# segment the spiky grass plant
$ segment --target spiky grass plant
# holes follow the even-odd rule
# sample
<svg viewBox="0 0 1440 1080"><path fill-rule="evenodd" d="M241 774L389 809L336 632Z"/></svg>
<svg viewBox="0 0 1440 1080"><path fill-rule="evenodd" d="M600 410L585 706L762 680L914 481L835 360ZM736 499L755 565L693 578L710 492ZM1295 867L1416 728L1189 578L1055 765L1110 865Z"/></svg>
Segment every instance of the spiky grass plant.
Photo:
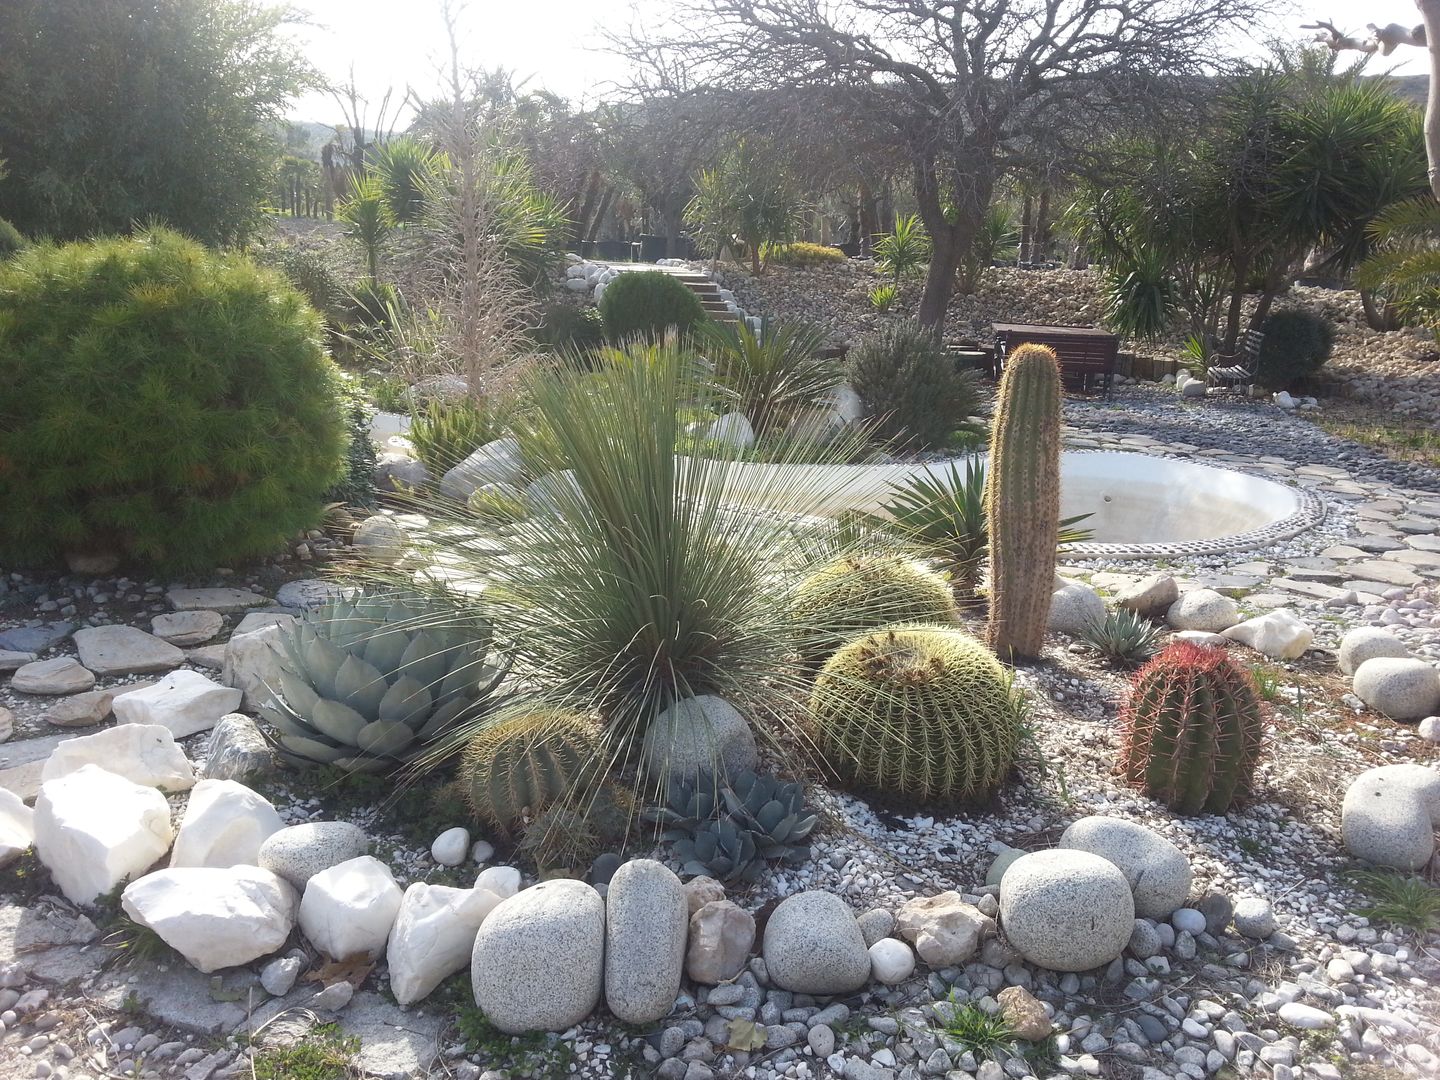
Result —
<svg viewBox="0 0 1440 1080"><path fill-rule="evenodd" d="M937 1016L941 1019L946 1034L979 1059L992 1058L998 1053L1013 1049L1017 1038L1012 1027L1001 1015L988 1013L969 1002L956 1002L952 991L951 999L945 1006L937 1009Z"/></svg>
<svg viewBox="0 0 1440 1080"><path fill-rule="evenodd" d="M839 361L819 356L827 335L821 328L808 323L790 321L764 326L758 333L748 325L700 324L698 346L715 367L712 377L722 399L748 418L758 438L767 436L806 409L811 408L840 382L843 373Z"/></svg>
<svg viewBox="0 0 1440 1080"><path fill-rule="evenodd" d="M415 406L411 412L412 423L408 436L420 461L424 463L431 476L437 479L481 446L504 435L509 417L505 404L488 399L480 400L466 398L454 401L434 400Z"/></svg>
<svg viewBox="0 0 1440 1080"><path fill-rule="evenodd" d="M1355 870L1345 875L1349 883L1372 898L1373 903L1355 909L1356 915L1402 927L1421 936L1440 926L1440 891L1420 877L1378 870Z"/></svg>
<svg viewBox="0 0 1440 1080"><path fill-rule="evenodd" d="M1079 637L1106 660L1121 664L1135 664L1149 659L1156 650L1156 644L1165 631L1148 619L1131 610L1123 608L1109 611L1103 619L1090 623L1081 629Z"/></svg>

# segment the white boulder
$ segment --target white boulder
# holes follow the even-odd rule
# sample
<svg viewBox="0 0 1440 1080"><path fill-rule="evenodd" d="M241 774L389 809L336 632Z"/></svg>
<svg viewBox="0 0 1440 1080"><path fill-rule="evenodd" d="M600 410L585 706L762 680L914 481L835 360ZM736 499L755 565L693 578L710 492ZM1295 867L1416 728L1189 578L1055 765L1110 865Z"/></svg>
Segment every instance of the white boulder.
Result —
<svg viewBox="0 0 1440 1080"><path fill-rule="evenodd" d="M115 888L121 881L140 875L167 852L173 838L169 806L164 796L152 787L140 785L92 764L61 777L43 782L36 800L33 819L36 853L68 900L86 906Z"/></svg>
<svg viewBox="0 0 1440 1080"><path fill-rule="evenodd" d="M1083 971L1109 963L1122 954L1134 929L1134 903L1131 888L1123 873L1110 861L1085 851L1053 849L1026 854L1008 867L1000 886L1000 920L1009 943L1031 963L1055 971Z"/></svg>
<svg viewBox="0 0 1440 1080"><path fill-rule="evenodd" d="M58 744L42 768L42 782L68 776L87 766L96 766L136 784L172 792L189 791L197 782L194 769L169 729L159 724L120 724L93 734L69 739Z"/></svg>
<svg viewBox="0 0 1440 1080"><path fill-rule="evenodd" d="M914 971L916 966L915 954L907 944L893 937L886 937L874 943L868 950L871 963L872 978L885 985L895 985L908 979Z"/></svg>
<svg viewBox="0 0 1440 1080"><path fill-rule="evenodd" d="M902 905L896 915L894 932L913 944L920 957L932 968L957 967L967 962L976 951L984 934L993 928L993 921L963 899L958 892L948 891L934 896L913 898Z"/></svg>
<svg viewBox="0 0 1440 1080"><path fill-rule="evenodd" d="M465 889L415 882L406 889L389 936L386 953L391 990L400 1005L409 1005L426 997L448 976L463 969L470 960L477 932L486 918L502 901L498 895L481 889Z"/></svg>
<svg viewBox="0 0 1440 1080"><path fill-rule="evenodd" d="M272 689L278 689L280 672L288 666L284 657L282 639L289 629L283 624L276 623L246 632L233 634L225 648L221 680L227 686L240 691L245 709L255 712L275 698Z"/></svg>
<svg viewBox="0 0 1440 1080"><path fill-rule="evenodd" d="M1239 642L1268 657L1280 660L1296 659L1303 655L1313 639L1313 632L1310 626L1286 608L1278 608L1258 617L1243 621L1222 631L1222 637Z"/></svg>
<svg viewBox="0 0 1440 1080"><path fill-rule="evenodd" d="M463 504L475 490L483 485L496 483L519 484L524 478L526 469L519 441L513 438L502 438L483 445L444 474L439 484L442 496Z"/></svg>
<svg viewBox="0 0 1440 1080"><path fill-rule="evenodd" d="M519 870L506 866L492 866L484 868L477 877L474 888L492 892L503 900L515 895L520 891L521 877Z"/></svg>
<svg viewBox="0 0 1440 1080"><path fill-rule="evenodd" d="M470 837L468 830L462 827L454 827L439 834L431 844L431 857L441 865L451 867L458 866L465 861L469 851Z"/></svg>
<svg viewBox="0 0 1440 1080"><path fill-rule="evenodd" d="M1390 632L1378 627L1361 626L1347 631L1341 640L1338 652L1338 666L1342 674L1351 675L1367 660L1380 657L1405 658L1410 656L1409 648Z"/></svg>
<svg viewBox="0 0 1440 1080"><path fill-rule="evenodd" d="M1106 619L1106 608L1103 600L1093 588L1083 583L1071 583L1053 592L1047 622L1048 629L1072 635L1080 634L1086 629Z"/></svg>
<svg viewBox="0 0 1440 1080"><path fill-rule="evenodd" d="M6 788L0 788L0 867L6 866L34 844L33 810L25 804L18 795Z"/></svg>
<svg viewBox="0 0 1440 1080"><path fill-rule="evenodd" d="M1365 704L1386 716L1398 720L1413 720L1429 716L1440 710L1440 671L1424 661L1412 658L1374 657L1360 664L1352 678L1352 690Z"/></svg>
<svg viewBox="0 0 1440 1080"><path fill-rule="evenodd" d="M749 420L743 413L733 412L722 416L707 426L705 436L708 441L733 449L744 450L754 446L756 439L755 433Z"/></svg>
<svg viewBox="0 0 1440 1080"><path fill-rule="evenodd" d="M247 964L282 947L293 930L297 898L294 888L275 874L251 865L225 868L190 867L165 869L142 877L125 887L121 900L123 910L136 922L151 929L202 973L209 973L224 968Z"/></svg>
<svg viewBox="0 0 1440 1080"><path fill-rule="evenodd" d="M1353 856L1375 864L1407 870L1416 870L1426 865L1435 851L1435 828L1440 825L1440 772L1424 766L1406 763L1372 768L1355 779L1347 789L1342 805L1342 834L1346 847Z"/></svg>
<svg viewBox="0 0 1440 1080"><path fill-rule="evenodd" d="M1194 630L1218 633L1240 622L1240 611L1234 600L1214 590L1198 589L1181 596L1166 612L1166 620L1172 628L1179 630Z"/></svg>
<svg viewBox="0 0 1440 1080"><path fill-rule="evenodd" d="M1146 919L1164 919L1184 904L1192 882L1192 870L1188 859L1180 848L1156 831L1126 819L1092 815L1077 820L1064 830L1058 844L1058 848L1088 852L1108 860L1121 871L1132 891L1135 916Z"/></svg>
<svg viewBox="0 0 1440 1080"><path fill-rule="evenodd" d="M390 515L374 514L361 521L355 529L352 538L352 545L358 554L373 562L392 566L399 562L404 556L408 541L407 533Z"/></svg>
<svg viewBox="0 0 1440 1080"><path fill-rule="evenodd" d="M383 951L401 905L403 895L388 866L367 854L330 867L312 876L305 887L299 910L299 925L310 942L333 959L343 959L360 954L375 958Z"/></svg>
<svg viewBox="0 0 1440 1080"><path fill-rule="evenodd" d="M184 662L184 653L174 645L132 626L116 624L80 628L73 636L81 664L98 676L153 673L170 671Z"/></svg>
<svg viewBox="0 0 1440 1080"><path fill-rule="evenodd" d="M153 685L116 696L111 707L118 724L140 724L165 726L178 740L211 729L221 717L238 709L241 703L241 692L219 684L196 672L178 669Z"/></svg>
<svg viewBox="0 0 1440 1080"><path fill-rule="evenodd" d="M192 790L176 836L170 862L170 867L196 867L223 868L238 865L256 865L262 842L284 826L272 803L251 789L233 780L203 779Z"/></svg>
<svg viewBox="0 0 1440 1080"><path fill-rule="evenodd" d="M1157 572L1117 591L1114 598L1117 607L1130 610L1144 616L1162 615L1179 597L1178 585L1173 575Z"/></svg>

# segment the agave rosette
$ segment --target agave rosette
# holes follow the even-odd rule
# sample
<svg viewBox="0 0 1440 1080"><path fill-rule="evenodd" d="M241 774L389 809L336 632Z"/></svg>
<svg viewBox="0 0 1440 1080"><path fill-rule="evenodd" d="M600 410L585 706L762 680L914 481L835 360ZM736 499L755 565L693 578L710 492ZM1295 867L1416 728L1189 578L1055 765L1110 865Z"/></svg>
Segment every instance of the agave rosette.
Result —
<svg viewBox="0 0 1440 1080"><path fill-rule="evenodd" d="M336 598L288 628L281 637L286 664L280 668L276 698L260 710L278 733L271 739L286 759L303 764L321 763L356 772L381 772L405 766L463 722L479 715L508 671L508 660L495 656L491 625L473 614L445 609L411 596L370 596L362 593L352 599Z"/></svg>

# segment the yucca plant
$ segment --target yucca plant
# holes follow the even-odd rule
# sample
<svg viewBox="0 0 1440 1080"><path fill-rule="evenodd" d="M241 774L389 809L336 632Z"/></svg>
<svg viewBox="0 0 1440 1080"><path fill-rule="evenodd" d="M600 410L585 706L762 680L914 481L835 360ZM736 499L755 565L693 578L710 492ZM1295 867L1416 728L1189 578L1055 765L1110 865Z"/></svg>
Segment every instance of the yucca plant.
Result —
<svg viewBox="0 0 1440 1080"><path fill-rule="evenodd" d="M1396 203L1376 215L1368 231L1375 250L1354 270L1355 283L1394 307L1402 318L1440 332L1440 204L1428 194Z"/></svg>
<svg viewBox="0 0 1440 1080"><path fill-rule="evenodd" d="M881 237L874 245L874 255L877 266L898 283L902 276L920 268L928 262L931 252L931 242L918 215L910 215L898 219L892 232Z"/></svg>
<svg viewBox="0 0 1440 1080"><path fill-rule="evenodd" d="M382 183L378 177L353 178L350 192L337 209L337 216L343 224L345 235L359 244L364 252L370 280L378 279L382 250L395 225Z"/></svg>
<svg viewBox="0 0 1440 1080"><path fill-rule="evenodd" d="M1179 302L1178 287L1170 268L1166 253L1157 247L1146 246L1133 253L1110 270L1106 278L1103 299L1103 317L1106 325L1122 336L1147 340L1161 337L1170 326Z"/></svg>
<svg viewBox="0 0 1440 1080"><path fill-rule="evenodd" d="M430 602L418 595L361 593L352 599L334 598L283 631L278 695L260 709L276 733L265 732L286 760L299 764L322 764L353 772L392 772L415 760L423 751L444 740L464 723L479 723L509 667L509 659L495 654L491 625L476 613Z"/></svg>
<svg viewBox="0 0 1440 1080"><path fill-rule="evenodd" d="M868 298L873 309L879 313L888 312L893 305L898 295L898 290L894 284L879 285L870 291Z"/></svg>
<svg viewBox="0 0 1440 1080"><path fill-rule="evenodd" d="M1124 608L1108 611L1104 619L1083 627L1080 632L1081 639L1105 659L1119 663L1136 663L1148 659L1156 650L1156 644L1163 633L1163 629L1136 612Z"/></svg>
<svg viewBox="0 0 1440 1080"><path fill-rule="evenodd" d="M811 407L842 380L842 371L838 360L819 356L827 335L816 325L795 321L764 325L759 333L744 324L701 323L698 333L698 346L713 365L713 380L721 398L747 417L758 437L767 436L806 408Z"/></svg>
<svg viewBox="0 0 1440 1080"><path fill-rule="evenodd" d="M409 225L420 221L423 217L426 188L442 170L444 157L419 141L409 137L398 137L380 147L369 164L372 174L378 178L379 186L391 221L398 225Z"/></svg>

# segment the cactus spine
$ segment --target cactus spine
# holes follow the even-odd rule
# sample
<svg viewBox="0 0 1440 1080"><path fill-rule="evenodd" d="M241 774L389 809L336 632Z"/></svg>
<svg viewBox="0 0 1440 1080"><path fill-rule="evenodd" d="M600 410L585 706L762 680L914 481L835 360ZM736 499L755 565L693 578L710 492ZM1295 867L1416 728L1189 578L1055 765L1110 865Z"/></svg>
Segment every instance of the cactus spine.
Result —
<svg viewBox="0 0 1440 1080"><path fill-rule="evenodd" d="M1059 522L1059 477L1061 390L1058 362L1053 349L1026 343L1011 352L1002 377L992 432L985 502L990 534L991 590L987 641L1002 656L1037 657L1042 647L1052 593Z"/></svg>
<svg viewBox="0 0 1440 1080"><path fill-rule="evenodd" d="M1127 703L1121 714L1121 749L1118 770L1124 778L1179 813L1225 813L1237 795L1249 790L1262 744L1263 710L1251 677L1228 660L1223 650L1181 642L1170 646L1136 674Z"/></svg>
<svg viewBox="0 0 1440 1080"><path fill-rule="evenodd" d="M506 838L526 819L537 816L569 794L580 792L594 779L600 754L600 732L597 723L581 714L545 709L512 713L479 731L466 747L460 774L466 799L474 816Z"/></svg>

